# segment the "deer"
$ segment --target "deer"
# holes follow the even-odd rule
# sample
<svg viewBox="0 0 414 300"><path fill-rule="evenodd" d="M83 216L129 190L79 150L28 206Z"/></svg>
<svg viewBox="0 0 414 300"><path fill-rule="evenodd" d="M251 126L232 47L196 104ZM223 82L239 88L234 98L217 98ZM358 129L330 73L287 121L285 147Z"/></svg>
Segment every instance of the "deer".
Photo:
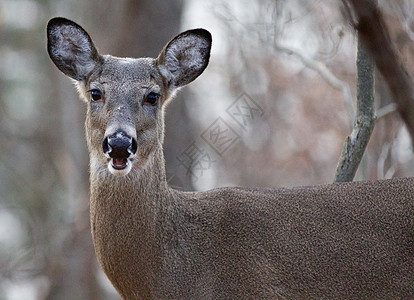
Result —
<svg viewBox="0 0 414 300"><path fill-rule="evenodd" d="M192 29L177 35L161 50L157 58L123 58L100 54L88 33L78 24L65 18L58 17L50 20L47 26L47 48L49 56L58 69L75 82L79 93L87 108L85 128L90 161L90 220L93 243L98 262L122 299L414 299L413 226L414 179L410 178L327 184L306 187L280 188L258 188L226 187L200 192L185 191L174 189L167 184L163 149L165 108L180 89L201 75L209 63L212 37L206 29Z"/></svg>

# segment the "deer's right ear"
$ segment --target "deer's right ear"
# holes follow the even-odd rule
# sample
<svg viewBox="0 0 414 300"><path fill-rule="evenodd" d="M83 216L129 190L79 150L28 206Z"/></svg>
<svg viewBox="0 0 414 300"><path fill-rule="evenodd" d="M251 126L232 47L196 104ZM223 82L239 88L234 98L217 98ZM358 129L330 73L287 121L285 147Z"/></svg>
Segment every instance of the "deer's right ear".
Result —
<svg viewBox="0 0 414 300"><path fill-rule="evenodd" d="M47 27L47 48L50 57L56 66L66 75L76 80L81 81L85 80L92 71L100 62L101 58L90 37L86 31L79 25L67 19L58 17L60 18L54 18L49 21Z"/></svg>

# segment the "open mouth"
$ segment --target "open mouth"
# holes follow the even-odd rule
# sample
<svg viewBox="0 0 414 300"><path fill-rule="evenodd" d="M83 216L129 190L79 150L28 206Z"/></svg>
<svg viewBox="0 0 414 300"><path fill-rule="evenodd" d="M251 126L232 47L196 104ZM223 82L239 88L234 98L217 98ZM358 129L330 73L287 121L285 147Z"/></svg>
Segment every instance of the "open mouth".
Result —
<svg viewBox="0 0 414 300"><path fill-rule="evenodd" d="M132 169L133 162L132 159L128 158L112 158L108 159L108 168L111 174L116 176L120 176L121 177L127 175Z"/></svg>
<svg viewBox="0 0 414 300"><path fill-rule="evenodd" d="M112 158L112 167L117 170L121 170L125 169L128 165L128 159L126 158Z"/></svg>

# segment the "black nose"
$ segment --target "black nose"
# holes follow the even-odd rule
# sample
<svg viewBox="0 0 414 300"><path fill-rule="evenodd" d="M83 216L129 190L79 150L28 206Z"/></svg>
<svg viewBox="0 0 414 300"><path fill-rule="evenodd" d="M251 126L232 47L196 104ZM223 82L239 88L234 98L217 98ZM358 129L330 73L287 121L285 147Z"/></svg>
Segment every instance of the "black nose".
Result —
<svg viewBox="0 0 414 300"><path fill-rule="evenodd" d="M136 153L137 149L137 143L135 139L130 137L123 131L117 131L116 133L110 136L105 138L102 144L103 152L108 155L112 158L127 158Z"/></svg>

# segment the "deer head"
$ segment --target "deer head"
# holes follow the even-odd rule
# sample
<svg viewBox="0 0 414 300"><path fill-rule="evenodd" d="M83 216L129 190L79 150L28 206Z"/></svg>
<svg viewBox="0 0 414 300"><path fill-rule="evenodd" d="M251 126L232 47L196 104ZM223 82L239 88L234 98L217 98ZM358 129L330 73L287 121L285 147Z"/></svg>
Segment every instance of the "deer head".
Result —
<svg viewBox="0 0 414 300"><path fill-rule="evenodd" d="M144 168L153 154L162 149L164 130L164 108L179 88L191 82L199 76L208 65L212 40L209 32L203 29L196 29L183 32L170 41L156 58L122 58L99 54L92 40L86 31L76 23L64 18L55 18L49 21L47 29L49 55L56 66L65 74L75 80L82 99L88 103L86 130L91 162L91 169L100 172L108 171L115 176L125 176L133 170L138 172Z"/></svg>

